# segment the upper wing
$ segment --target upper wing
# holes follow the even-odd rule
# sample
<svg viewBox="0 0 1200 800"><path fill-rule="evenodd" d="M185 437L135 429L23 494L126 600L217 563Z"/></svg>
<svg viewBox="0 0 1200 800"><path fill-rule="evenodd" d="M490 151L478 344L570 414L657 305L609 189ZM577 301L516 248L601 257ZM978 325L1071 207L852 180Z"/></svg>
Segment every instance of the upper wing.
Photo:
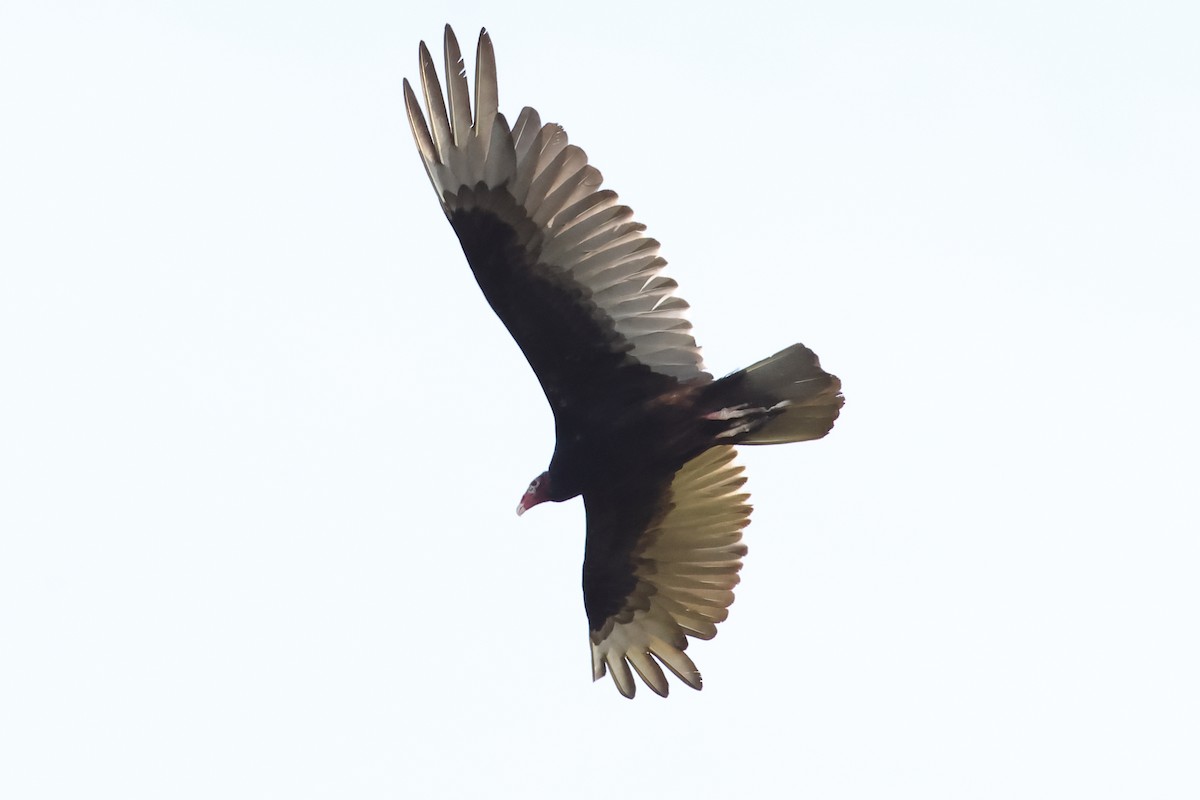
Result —
<svg viewBox="0 0 1200 800"><path fill-rule="evenodd" d="M675 475L658 482L630 482L625 489L585 493L587 540L583 576L584 599L589 621L594 679L600 679L609 669L621 694L633 698L636 688L630 667L657 693L666 697L669 686L656 658L691 688L701 689L701 675L685 652L688 636L710 640L716 633L715 624L726 619L746 547L741 542L741 531L749 522L748 494L741 493L743 468L733 463L734 447L714 447L684 465Z"/></svg>
<svg viewBox="0 0 1200 800"><path fill-rule="evenodd" d="M602 178L581 149L569 144L561 126L541 124L537 111L524 107L512 129L498 110L495 62L490 36L481 31L477 50L475 108L472 116L461 52L450 26L445 27L446 101L426 44L420 45L420 73L429 124L408 81L403 82L408 116L426 170L486 298L519 344L556 409L604 391L616 371L635 369L676 380L709 379L684 314L688 304L672 294L678 284L660 274L665 262L658 254L658 242L643 235L646 226L634 221L630 208L619 204L615 192L600 189Z"/></svg>

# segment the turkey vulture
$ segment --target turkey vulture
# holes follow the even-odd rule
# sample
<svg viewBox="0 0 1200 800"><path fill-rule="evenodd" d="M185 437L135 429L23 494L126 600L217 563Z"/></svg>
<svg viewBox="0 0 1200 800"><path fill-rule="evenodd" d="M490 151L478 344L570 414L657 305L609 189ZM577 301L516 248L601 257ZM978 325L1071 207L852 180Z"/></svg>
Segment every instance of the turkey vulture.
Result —
<svg viewBox="0 0 1200 800"><path fill-rule="evenodd" d="M674 280L663 275L659 246L612 190L601 189L602 175L557 124L543 124L534 108L523 108L512 126L499 111L494 50L485 29L477 46L474 110L458 42L449 26L445 26L445 97L426 43L418 49L426 118L408 80L403 81L407 114L426 172L486 299L513 336L540 381L554 416L557 443L548 469L530 483L517 508L519 514L540 503L583 496L587 519L582 591L589 625L594 680L610 671L621 694L635 696L634 671L654 692L666 697L669 687L660 663L693 689L701 689L701 675L685 651L689 637L710 639L726 617L746 549L740 540L751 510L733 445L770 444L819 439L831 429L843 402L838 378L823 371L815 354L800 343L716 381L705 369Z"/></svg>

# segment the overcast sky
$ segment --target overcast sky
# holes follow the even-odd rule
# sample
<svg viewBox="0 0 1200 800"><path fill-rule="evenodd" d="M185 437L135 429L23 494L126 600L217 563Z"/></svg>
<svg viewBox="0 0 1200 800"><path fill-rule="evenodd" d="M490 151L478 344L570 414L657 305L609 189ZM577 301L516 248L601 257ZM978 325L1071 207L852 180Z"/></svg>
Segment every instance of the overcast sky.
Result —
<svg viewBox="0 0 1200 800"><path fill-rule="evenodd" d="M0 667L0 796L7 798L728 798L1179 798L1200 796L1200 538L1196 352L1200 339L1200 13L1194 3L794 3L430 3L381 2L97 3L6 0L0 7ZM755 507L738 598L715 640L692 645L706 688L623 699L607 678L593 685L579 582L584 513L579 501L512 514L525 485L548 464L553 421L532 372L481 296L425 177L402 112L401 78L415 78L419 39L437 49L447 21L470 52L484 24L497 45L501 108L511 118L526 103L563 125L662 244L711 369L721 375L800 340L843 380L847 407L822 442L742 451Z"/></svg>

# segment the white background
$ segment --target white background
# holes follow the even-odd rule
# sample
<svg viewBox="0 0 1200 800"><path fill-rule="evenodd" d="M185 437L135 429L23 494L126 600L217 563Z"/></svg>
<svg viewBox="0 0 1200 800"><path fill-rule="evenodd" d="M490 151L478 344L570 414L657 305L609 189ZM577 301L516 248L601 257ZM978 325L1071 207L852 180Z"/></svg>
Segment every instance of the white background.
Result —
<svg viewBox="0 0 1200 800"><path fill-rule="evenodd" d="M1193 3L784 3L652 4L321 2L72 3L5 1L0 10L0 795L9 798L331 798L438 797L1183 798L1200 796L1200 522L1196 513L1200 238L1200 14ZM738 599L718 638L691 648L706 689L623 700L608 681L592 685L579 582L584 517L578 501L514 517L515 501L552 452L552 420L533 375L478 291L421 168L402 112L401 77L415 78L417 41L439 42L449 20L469 51L482 24L497 43L502 111L530 104L565 126L664 246L711 369L719 375L802 340L843 380L848 404L832 435L819 443L743 452L756 507Z"/></svg>

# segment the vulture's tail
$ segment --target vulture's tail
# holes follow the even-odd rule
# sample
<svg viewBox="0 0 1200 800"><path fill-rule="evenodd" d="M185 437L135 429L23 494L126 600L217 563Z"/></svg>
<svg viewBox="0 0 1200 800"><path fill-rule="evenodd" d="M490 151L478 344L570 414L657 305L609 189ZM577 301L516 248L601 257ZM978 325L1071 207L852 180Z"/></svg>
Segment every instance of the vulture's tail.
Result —
<svg viewBox="0 0 1200 800"><path fill-rule="evenodd" d="M711 385L711 401L705 405L716 410L706 415L707 419L725 422L728 428L719 437L731 443L752 445L773 444L819 439L827 434L832 427L844 402L839 378L822 370L817 355L801 344L796 344L770 357L729 375Z"/></svg>

